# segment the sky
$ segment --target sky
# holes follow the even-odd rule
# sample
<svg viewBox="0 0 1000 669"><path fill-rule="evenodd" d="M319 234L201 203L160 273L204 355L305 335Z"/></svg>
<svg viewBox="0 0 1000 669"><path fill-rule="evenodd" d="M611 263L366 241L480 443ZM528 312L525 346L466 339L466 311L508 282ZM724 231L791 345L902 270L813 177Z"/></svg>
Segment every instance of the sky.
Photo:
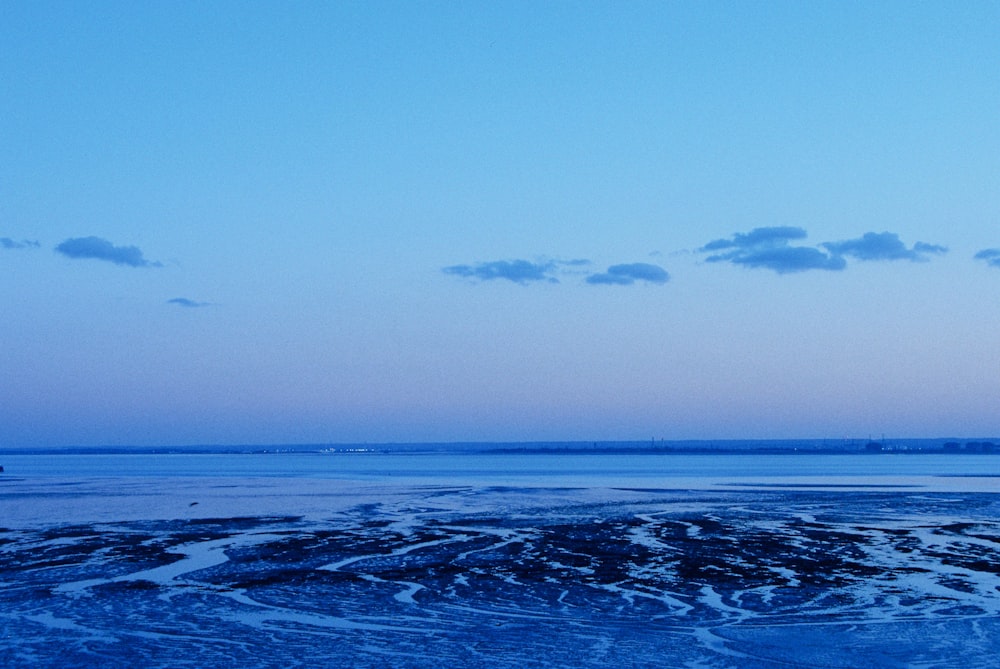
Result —
<svg viewBox="0 0 1000 669"><path fill-rule="evenodd" d="M1000 436L1000 6L994 2L171 2L0 2L0 447L53 446L578 440L989 437Z"/></svg>

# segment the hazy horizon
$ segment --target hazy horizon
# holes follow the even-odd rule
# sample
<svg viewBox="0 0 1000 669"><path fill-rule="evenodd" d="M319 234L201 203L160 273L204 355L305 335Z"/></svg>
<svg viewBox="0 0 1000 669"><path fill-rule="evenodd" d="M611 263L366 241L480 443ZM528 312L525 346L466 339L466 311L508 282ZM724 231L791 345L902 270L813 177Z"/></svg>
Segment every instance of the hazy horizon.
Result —
<svg viewBox="0 0 1000 669"><path fill-rule="evenodd" d="M541 441L356 442L278 443L202 443L143 445L92 445L24 446L9 444L0 446L0 454L43 454L74 453L78 454L211 453L303 454L308 453L413 453L417 452L440 453L519 453L564 453L579 454L588 452L603 453L675 452L679 453L796 452L807 454L814 452L865 452L871 444L876 444L887 452L937 452L957 445L959 453L995 453L1000 445L1000 437L957 437L907 438L881 435L861 438L763 439L694 439L676 440L664 439ZM984 443L988 450L980 448Z"/></svg>

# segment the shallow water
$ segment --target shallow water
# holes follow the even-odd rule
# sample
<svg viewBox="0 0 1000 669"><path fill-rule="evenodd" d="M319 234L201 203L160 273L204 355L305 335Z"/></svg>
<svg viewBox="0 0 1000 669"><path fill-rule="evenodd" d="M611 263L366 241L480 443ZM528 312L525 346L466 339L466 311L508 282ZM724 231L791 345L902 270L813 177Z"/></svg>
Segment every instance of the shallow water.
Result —
<svg viewBox="0 0 1000 669"><path fill-rule="evenodd" d="M123 476L300 477L353 479L376 481L393 477L494 480L533 478L591 478L596 484L621 479L817 476L1000 476L1000 455L888 454L725 454L489 453L414 453L323 453L109 454L3 455L7 476L57 476L66 477Z"/></svg>

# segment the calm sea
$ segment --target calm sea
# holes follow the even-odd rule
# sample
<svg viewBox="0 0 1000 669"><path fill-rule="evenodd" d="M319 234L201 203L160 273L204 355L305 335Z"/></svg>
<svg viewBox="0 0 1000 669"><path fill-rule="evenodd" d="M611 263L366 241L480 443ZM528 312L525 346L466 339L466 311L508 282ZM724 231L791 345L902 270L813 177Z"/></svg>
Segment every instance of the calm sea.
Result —
<svg viewBox="0 0 1000 669"><path fill-rule="evenodd" d="M1000 454L769 454L555 453L223 453L121 454L0 454L6 477L237 477L295 477L387 481L412 479L465 480L496 482L527 479L546 481L556 485L569 480L585 479L600 484L621 480L653 482L657 479L743 477L891 477L942 476L1000 477Z"/></svg>

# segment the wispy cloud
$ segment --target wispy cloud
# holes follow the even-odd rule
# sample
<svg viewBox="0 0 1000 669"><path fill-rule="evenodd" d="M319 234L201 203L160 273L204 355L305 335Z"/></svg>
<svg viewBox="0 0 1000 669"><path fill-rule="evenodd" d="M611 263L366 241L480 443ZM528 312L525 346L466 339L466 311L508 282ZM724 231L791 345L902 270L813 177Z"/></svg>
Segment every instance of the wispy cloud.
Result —
<svg viewBox="0 0 1000 669"><path fill-rule="evenodd" d="M501 279L524 285L540 281L554 283L558 283L558 279L553 275L559 265L555 261L536 262L520 259L515 260L502 260L478 263L471 265L463 264L443 268L443 272L447 274L484 281L489 281Z"/></svg>
<svg viewBox="0 0 1000 669"><path fill-rule="evenodd" d="M632 263L630 264L621 264L610 266L605 273L593 274L587 277L586 282L595 285L633 285L637 280L656 284L665 284L670 277L667 271L657 265L646 263Z"/></svg>
<svg viewBox="0 0 1000 669"><path fill-rule="evenodd" d="M911 248L907 248L896 233L884 232L880 233L868 232L860 238L835 242L826 242L821 245L835 255L851 257L863 261L894 260L927 261L929 255L939 255L947 252L947 248L942 246L920 242L915 243Z"/></svg>
<svg viewBox="0 0 1000 669"><path fill-rule="evenodd" d="M766 268L781 274L799 272L816 269L831 270L842 270L847 265L843 258L835 255L830 255L814 247L800 246L791 246L789 242L807 237L806 231L802 228L786 226L756 228L747 233L736 233L731 238L714 240L699 249L700 252L711 253L706 259L707 262L726 262L752 268Z"/></svg>
<svg viewBox="0 0 1000 669"><path fill-rule="evenodd" d="M20 240L20 241L5 237L0 237L0 248L11 250L34 248L40 247L40 242L33 240Z"/></svg>
<svg viewBox="0 0 1000 669"><path fill-rule="evenodd" d="M161 263L147 260L140 249L135 246L116 246L107 240L99 237L91 236L90 237L74 238L67 239L55 247L56 251L70 258L77 259L93 259L106 261L114 264L135 267L162 267Z"/></svg>
<svg viewBox="0 0 1000 669"><path fill-rule="evenodd" d="M467 278L482 282L501 279L524 285L540 282L551 283L560 283L559 276L585 276L584 282L594 285L631 285L637 282L660 284L666 283L670 278L668 272L658 265L647 263L618 264L610 266L605 272L595 273L586 268L594 264L587 259L529 261L522 259L502 260L450 266L442 269L445 274Z"/></svg>
<svg viewBox="0 0 1000 669"><path fill-rule="evenodd" d="M747 233L735 233L731 239L720 239L707 243L701 250L707 252L728 249L755 249L769 247L778 247L787 246L789 241L797 239L804 239L807 235L806 231L800 227L782 226L756 228Z"/></svg>
<svg viewBox="0 0 1000 669"><path fill-rule="evenodd" d="M167 304L172 304L187 308L198 308L212 306L212 304L208 302L201 302L182 297L178 297L167 300Z"/></svg>
<svg viewBox="0 0 1000 669"><path fill-rule="evenodd" d="M974 259L985 261L989 266L1000 268L1000 249L995 248L991 248L980 251L974 255Z"/></svg>

